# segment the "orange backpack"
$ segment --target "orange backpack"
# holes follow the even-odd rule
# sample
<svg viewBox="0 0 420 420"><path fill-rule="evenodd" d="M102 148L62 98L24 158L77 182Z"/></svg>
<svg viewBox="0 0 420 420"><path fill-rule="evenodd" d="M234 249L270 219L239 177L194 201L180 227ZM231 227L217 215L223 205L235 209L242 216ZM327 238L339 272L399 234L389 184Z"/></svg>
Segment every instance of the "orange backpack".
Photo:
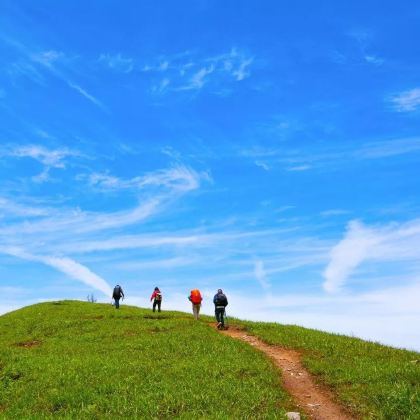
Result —
<svg viewBox="0 0 420 420"><path fill-rule="evenodd" d="M191 296L190 294L191 300L191 302L194 304L200 304L202 300L201 294L199 290L197 289L195 289L191 291Z"/></svg>

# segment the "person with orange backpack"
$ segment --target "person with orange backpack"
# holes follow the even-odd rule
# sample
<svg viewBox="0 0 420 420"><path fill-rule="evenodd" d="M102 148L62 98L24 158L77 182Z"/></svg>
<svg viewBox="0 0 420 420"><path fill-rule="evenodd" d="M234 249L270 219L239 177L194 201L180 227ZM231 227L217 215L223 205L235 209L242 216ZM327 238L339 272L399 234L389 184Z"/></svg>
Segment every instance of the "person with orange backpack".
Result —
<svg viewBox="0 0 420 420"><path fill-rule="evenodd" d="M198 289L195 289L191 290L190 295L188 298L191 303L192 303L192 308L194 317L197 321L199 318L199 314L201 306L202 298L200 291Z"/></svg>
<svg viewBox="0 0 420 420"><path fill-rule="evenodd" d="M160 291L158 287L155 287L150 299L151 302L153 299L153 311L154 313L157 305L158 308L158 312L162 312L161 311L162 293Z"/></svg>

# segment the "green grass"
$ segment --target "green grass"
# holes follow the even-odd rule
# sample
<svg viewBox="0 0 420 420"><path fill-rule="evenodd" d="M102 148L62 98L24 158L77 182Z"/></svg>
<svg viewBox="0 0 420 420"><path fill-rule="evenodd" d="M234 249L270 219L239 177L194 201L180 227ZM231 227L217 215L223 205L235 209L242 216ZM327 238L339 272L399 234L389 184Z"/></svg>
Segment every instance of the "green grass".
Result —
<svg viewBox="0 0 420 420"><path fill-rule="evenodd" d="M340 335L327 333L295 326L286 326L274 323L268 323L246 322L235 320L235 323L244 327L251 333L268 343L301 350L303 354L303 362L309 371L316 375L319 381L331 387L342 403L362 418L373 419L416 419L420 419L420 353L397 349L358 339Z"/></svg>
<svg viewBox="0 0 420 420"><path fill-rule="evenodd" d="M226 419L284 418L284 408L292 408L288 397L279 386L279 378L270 361L247 344L222 336L203 322L194 322L191 315L167 311L155 316L148 310L124 306L117 312L111 305L65 301L34 305L0 317L0 418L38 418L53 417L86 418L120 417L143 418L199 418Z"/></svg>

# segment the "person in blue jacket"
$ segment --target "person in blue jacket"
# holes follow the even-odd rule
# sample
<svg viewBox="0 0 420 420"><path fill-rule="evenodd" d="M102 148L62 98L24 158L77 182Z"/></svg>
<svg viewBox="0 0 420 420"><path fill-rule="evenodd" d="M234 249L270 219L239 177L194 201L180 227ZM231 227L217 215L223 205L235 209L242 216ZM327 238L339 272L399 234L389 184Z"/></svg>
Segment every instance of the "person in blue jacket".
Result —
<svg viewBox="0 0 420 420"><path fill-rule="evenodd" d="M215 316L218 323L217 324L217 328L220 329L224 329L225 327L225 318L224 320L225 313L225 309L228 304L227 296L223 293L222 289L218 289L217 293L216 294L213 299L213 302L215 306Z"/></svg>

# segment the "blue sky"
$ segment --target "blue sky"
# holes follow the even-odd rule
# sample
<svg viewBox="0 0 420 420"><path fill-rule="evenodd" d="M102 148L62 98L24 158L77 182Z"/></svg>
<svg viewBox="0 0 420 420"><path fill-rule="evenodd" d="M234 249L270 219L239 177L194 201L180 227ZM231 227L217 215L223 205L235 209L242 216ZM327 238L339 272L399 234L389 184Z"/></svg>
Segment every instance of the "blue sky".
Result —
<svg viewBox="0 0 420 420"><path fill-rule="evenodd" d="M420 129L420 7L417 2L359 1L346 5L336 2L204 1L121 1L59 2L3 1L0 24L0 287L3 297L0 313L44 299L84 299L92 291L99 301L109 302L110 289L118 282L126 291L128 303L146 306L154 285L162 288L166 308L189 310L186 294L195 286L205 293L204 312L212 313L211 297L220 286L230 297L229 313L243 318L284 322L350 334L399 346L420 349L420 252L420 200L419 195Z"/></svg>

